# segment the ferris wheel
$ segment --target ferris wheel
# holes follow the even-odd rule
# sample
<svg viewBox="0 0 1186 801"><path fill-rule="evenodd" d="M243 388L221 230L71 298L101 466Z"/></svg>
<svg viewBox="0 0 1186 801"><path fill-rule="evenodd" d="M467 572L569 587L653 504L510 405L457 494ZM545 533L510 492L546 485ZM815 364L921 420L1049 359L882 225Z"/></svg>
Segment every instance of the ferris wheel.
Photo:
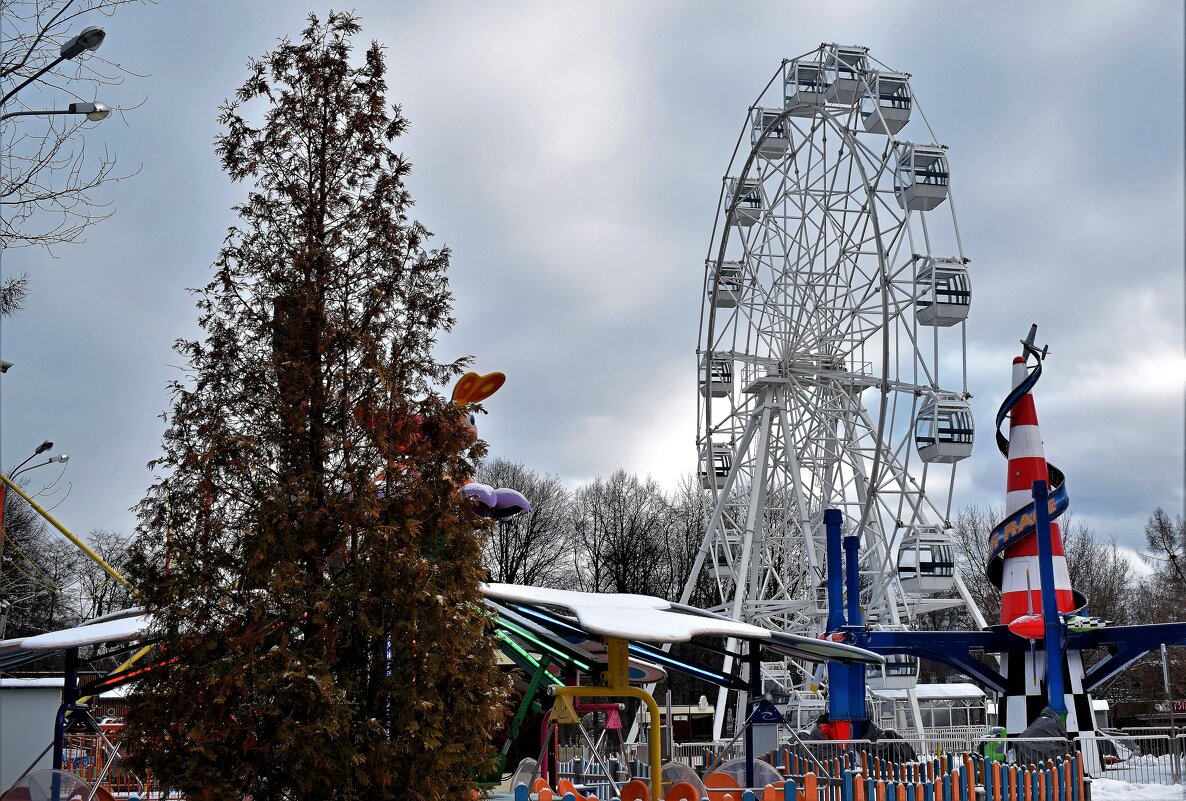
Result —
<svg viewBox="0 0 1186 801"><path fill-rule="evenodd" d="M972 451L973 425L967 388L965 323L971 300L968 265L954 211L947 149L930 128L905 73L888 70L864 48L828 44L781 65L750 110L723 185L706 263L697 363L699 380L697 441L702 486L715 501L682 601L697 595L706 606L737 619L794 633L823 633L826 621L823 510L841 508L848 532L862 537L862 602L872 626L907 626L920 613L964 605L981 626L984 622L957 573L949 529L957 464ZM809 675L790 664L778 680L787 691L809 684ZM717 705L716 735L720 734L724 695Z"/></svg>

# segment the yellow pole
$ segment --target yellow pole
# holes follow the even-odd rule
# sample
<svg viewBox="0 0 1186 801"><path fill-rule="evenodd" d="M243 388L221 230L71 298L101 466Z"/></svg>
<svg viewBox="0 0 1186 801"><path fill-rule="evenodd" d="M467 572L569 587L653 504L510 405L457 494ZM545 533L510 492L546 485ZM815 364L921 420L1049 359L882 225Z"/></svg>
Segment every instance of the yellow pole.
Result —
<svg viewBox="0 0 1186 801"><path fill-rule="evenodd" d="M111 671L111 674L119 673L132 665L152 650L156 646L153 644L144 647L138 651L126 661ZM85 696L78 699L78 703L85 703L93 696Z"/></svg>
<svg viewBox="0 0 1186 801"><path fill-rule="evenodd" d="M554 687L553 694L561 698L600 697L632 697L640 699L647 706L652 726L648 741L651 795L652 801L659 801L662 797L661 766L661 720L658 705L651 694L642 689L629 685L628 643L625 639L605 637L607 648L607 669L604 676L610 687L572 686Z"/></svg>
<svg viewBox="0 0 1186 801"><path fill-rule="evenodd" d="M68 530L39 505L6 475L0 472L0 481L15 492L33 507L33 509L104 569L107 573L126 587L131 588L130 583L87 545Z"/></svg>
<svg viewBox="0 0 1186 801"><path fill-rule="evenodd" d="M585 697L619 697L623 696L641 699L647 706L653 725L648 744L649 752L651 799L662 799L661 780L661 745L658 733L660 714L657 704L652 696L643 689L631 686L620 688L581 686L561 686L553 688L553 694L558 697L580 698Z"/></svg>

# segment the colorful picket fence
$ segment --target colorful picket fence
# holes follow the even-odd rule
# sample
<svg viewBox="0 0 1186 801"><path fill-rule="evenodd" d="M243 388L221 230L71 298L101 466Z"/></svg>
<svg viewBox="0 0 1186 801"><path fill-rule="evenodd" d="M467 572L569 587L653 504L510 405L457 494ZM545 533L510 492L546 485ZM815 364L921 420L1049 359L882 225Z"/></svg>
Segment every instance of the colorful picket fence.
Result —
<svg viewBox="0 0 1186 801"><path fill-rule="evenodd" d="M1077 755L1047 761L1045 765L1007 765L980 757L963 755L953 766L944 758L912 764L886 765L881 770L867 774L855 769L846 769L840 777L840 783L821 788L816 774L806 773L798 783L792 777L784 783L785 801L976 801L979 797L989 801L1084 801L1086 797L1081 757ZM758 796L747 790L741 801L756 801Z"/></svg>
<svg viewBox="0 0 1186 801"><path fill-rule="evenodd" d="M767 755L764 760L781 769L785 778L781 788L769 787L755 791L738 789L737 794L711 789L707 801L978 801L1087 801L1082 755L1078 753L1048 760L1044 764L1006 765L975 754L946 754L909 762L894 762L860 751L820 761L784 751L780 754ZM515 801L538 801L525 785L515 788ZM583 801L570 792L559 801Z"/></svg>
<svg viewBox="0 0 1186 801"><path fill-rule="evenodd" d="M784 790L787 801L947 801L975 801L979 787L986 801L1081 801L1085 799L1083 758L1079 752L1047 761L1043 764L1011 765L995 761L978 754L946 754L908 762L892 762L864 752L847 754L820 761L783 750L781 755L769 754L763 759L780 768L786 779Z"/></svg>

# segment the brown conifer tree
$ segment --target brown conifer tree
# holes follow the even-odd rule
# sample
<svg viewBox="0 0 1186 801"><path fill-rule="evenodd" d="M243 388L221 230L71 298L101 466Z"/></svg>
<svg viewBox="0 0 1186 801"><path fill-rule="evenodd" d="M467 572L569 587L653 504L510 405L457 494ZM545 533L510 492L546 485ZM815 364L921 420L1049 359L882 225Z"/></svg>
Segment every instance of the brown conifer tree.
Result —
<svg viewBox="0 0 1186 801"><path fill-rule="evenodd" d="M459 373L462 363L437 363L432 354L435 334L453 325L446 275L448 250L426 251L427 231L408 219L407 162L390 147L406 126L399 108L387 104L383 53L376 43L352 62L351 40L360 27L350 14L331 14L323 24L313 16L299 41L282 40L273 52L249 64L250 77L222 110L217 148L225 172L250 190L216 260L214 280L197 293L204 340L178 343L190 374L176 384L155 483L140 507L143 548L132 573L162 639L155 667L138 686L128 730L135 760L162 787L174 786L191 799L464 799L491 748L492 729L501 719L504 692L479 599L481 524L456 490L479 453L460 411L437 391Z"/></svg>

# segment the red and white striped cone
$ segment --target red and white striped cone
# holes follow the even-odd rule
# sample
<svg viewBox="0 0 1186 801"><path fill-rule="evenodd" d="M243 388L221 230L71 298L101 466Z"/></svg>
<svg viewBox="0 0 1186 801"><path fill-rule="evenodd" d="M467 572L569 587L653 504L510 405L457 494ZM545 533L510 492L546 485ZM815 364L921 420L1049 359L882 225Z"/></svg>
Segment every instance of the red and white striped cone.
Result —
<svg viewBox="0 0 1186 801"><path fill-rule="evenodd" d="M1006 515L1010 515L1033 502L1032 489L1035 480L1049 481L1048 471L1032 393L1027 393L1010 409ZM1007 548L1004 555L1001 589L1002 593L1000 623L1007 624L1026 614L1041 614L1042 604L1040 587L1037 536L1031 535ZM1055 587L1059 612L1071 612L1075 605L1059 524L1051 522L1051 532ZM1013 387L1017 387L1027 376L1025 359L1017 356L1013 363Z"/></svg>
<svg viewBox="0 0 1186 801"><path fill-rule="evenodd" d="M1033 503L1032 487L1035 480L1050 481L1032 393L1027 393L1010 409L1006 514L1010 515ZM1045 659L1032 648L1029 652L1010 652L1001 664L1008 690L1001 699L1000 722L1010 736L1019 736L1046 706ZM1002 593L1000 621L1006 625L1028 614L1040 618L1042 607L1037 536L1032 534L1006 548L1004 555L1001 589ZM1079 651L1066 651L1064 667L1065 700L1068 711L1066 725L1069 732L1093 731L1090 697L1083 690L1083 663ZM1051 529L1054 581L1059 612L1071 612L1076 607L1059 525L1051 521ZM1012 386L1016 389L1027 377L1026 358L1016 357L1012 369Z"/></svg>

